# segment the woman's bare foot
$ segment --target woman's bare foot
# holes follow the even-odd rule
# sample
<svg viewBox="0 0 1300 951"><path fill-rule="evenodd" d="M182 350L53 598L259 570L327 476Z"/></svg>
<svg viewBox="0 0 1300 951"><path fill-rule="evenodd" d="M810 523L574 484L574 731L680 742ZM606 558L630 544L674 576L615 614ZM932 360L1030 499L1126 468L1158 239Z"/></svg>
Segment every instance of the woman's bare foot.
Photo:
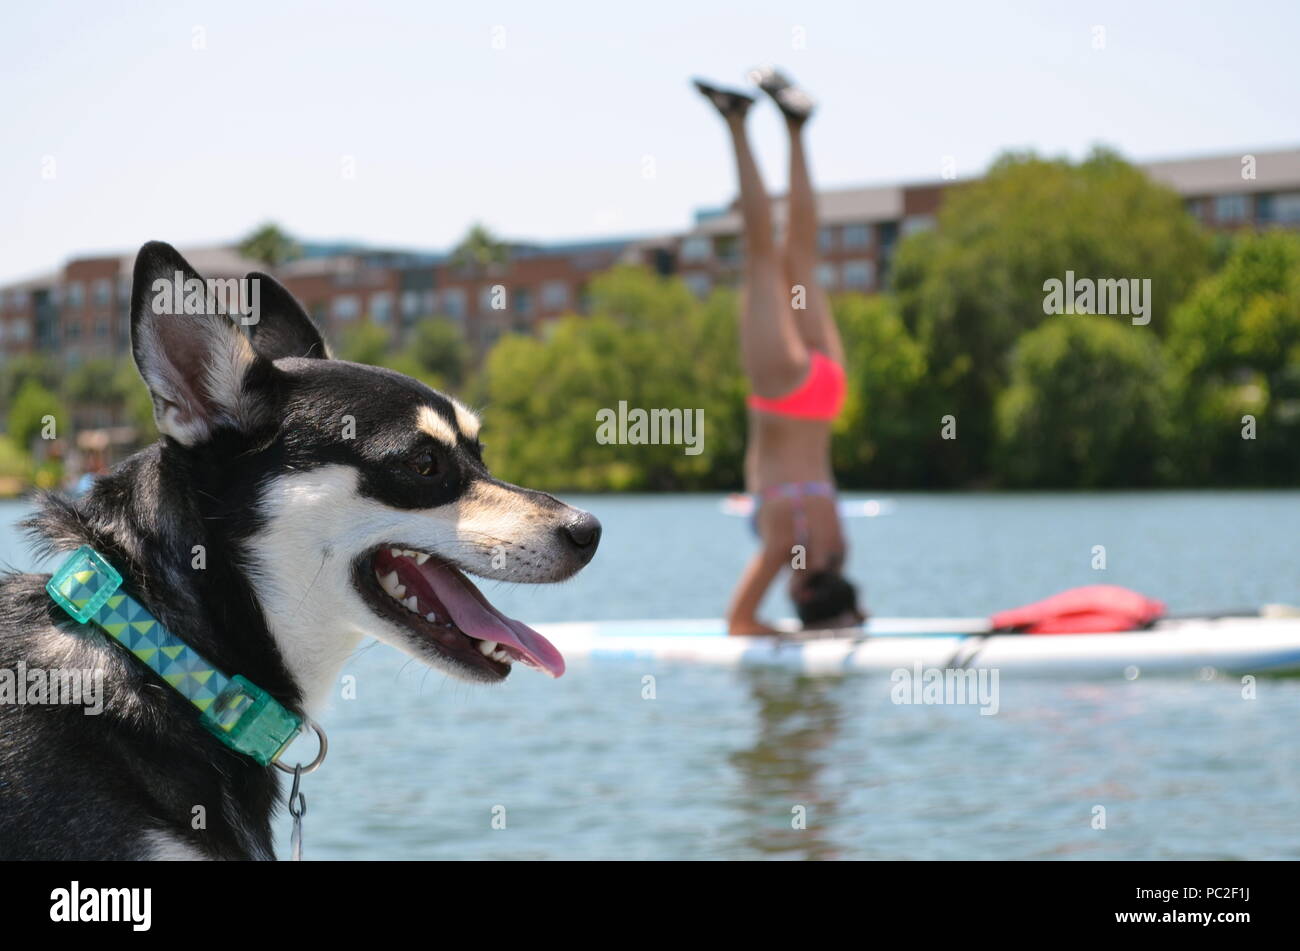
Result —
<svg viewBox="0 0 1300 951"><path fill-rule="evenodd" d="M706 97L726 120L743 119L754 102L754 98L738 91L721 88L713 85L703 80L697 79L693 81L698 91Z"/></svg>
<svg viewBox="0 0 1300 951"><path fill-rule="evenodd" d="M772 66L763 66L750 71L747 78L771 97L788 121L800 125L808 120L815 109L815 103L807 93L793 84L791 80Z"/></svg>

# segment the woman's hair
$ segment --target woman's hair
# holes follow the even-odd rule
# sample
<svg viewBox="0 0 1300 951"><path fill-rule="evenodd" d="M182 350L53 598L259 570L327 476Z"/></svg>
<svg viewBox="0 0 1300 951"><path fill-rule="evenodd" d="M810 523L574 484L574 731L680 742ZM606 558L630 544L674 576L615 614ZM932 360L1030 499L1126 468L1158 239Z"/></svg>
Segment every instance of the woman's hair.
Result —
<svg viewBox="0 0 1300 951"><path fill-rule="evenodd" d="M822 570L813 573L791 591L798 617L805 628L821 626L826 622L850 615L856 616L859 623L865 619L857 604L857 592L855 586L836 570Z"/></svg>

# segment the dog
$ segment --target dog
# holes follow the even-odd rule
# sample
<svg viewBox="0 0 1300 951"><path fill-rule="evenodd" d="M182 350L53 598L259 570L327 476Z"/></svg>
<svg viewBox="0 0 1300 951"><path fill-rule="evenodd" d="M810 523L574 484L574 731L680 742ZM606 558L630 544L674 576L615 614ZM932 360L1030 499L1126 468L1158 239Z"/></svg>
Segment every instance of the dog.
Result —
<svg viewBox="0 0 1300 951"><path fill-rule="evenodd" d="M346 660L364 636L374 637L451 676L486 683L502 681L516 661L559 677L564 659L540 634L495 609L466 576L544 584L569 579L592 559L602 533L598 519L545 493L494 480L483 463L478 418L457 401L397 372L333 359L312 320L286 289L265 273L249 274L259 292L256 322L208 306L200 313L161 313L159 288L202 280L170 245L151 241L136 256L131 304L131 352L150 393L160 439L104 475L78 501L47 494L25 527L47 556L89 545L122 574L124 590L219 671L245 676L295 713L321 709ZM271 820L281 796L276 772L227 747L201 725L191 703L97 627L75 623L45 592L48 576L12 573L0 578L0 669L103 670L102 713L89 717L82 705L0 705L0 859L274 859Z"/></svg>

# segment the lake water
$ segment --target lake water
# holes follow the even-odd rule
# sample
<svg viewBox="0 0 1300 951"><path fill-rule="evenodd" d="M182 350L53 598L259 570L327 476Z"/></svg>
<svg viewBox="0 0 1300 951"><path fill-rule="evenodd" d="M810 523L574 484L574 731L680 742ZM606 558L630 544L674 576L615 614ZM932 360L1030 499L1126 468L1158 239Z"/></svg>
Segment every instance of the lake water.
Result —
<svg viewBox="0 0 1300 951"><path fill-rule="evenodd" d="M895 706L884 680L855 677L813 680L791 674L626 662L574 663L559 682L520 668L499 688L483 688L448 680L380 644L361 649L343 673L355 676L356 699L337 699L322 719L330 737L329 763L303 782L309 804L304 844L308 859L369 858L688 858L1299 858L1300 679L1263 680L1250 701L1236 680L1002 683L998 715L981 717L978 706ZM853 575L865 583L869 605L879 615L981 615L1079 584L1124 584L1163 599L1178 613L1300 601L1300 492L1197 493L892 495L897 507L888 517L849 520ZM484 586L500 608L527 621L718 616L753 543L743 520L720 515L717 496L569 497L600 516L606 528L600 554L577 580L552 588ZM11 526L27 507L0 502L0 565L33 566ZM645 676L655 677L655 699L642 699ZM1106 570L1092 569L1098 545L1105 548ZM1105 810L1105 829L1093 828L1098 806ZM776 597L768 613L788 613Z"/></svg>

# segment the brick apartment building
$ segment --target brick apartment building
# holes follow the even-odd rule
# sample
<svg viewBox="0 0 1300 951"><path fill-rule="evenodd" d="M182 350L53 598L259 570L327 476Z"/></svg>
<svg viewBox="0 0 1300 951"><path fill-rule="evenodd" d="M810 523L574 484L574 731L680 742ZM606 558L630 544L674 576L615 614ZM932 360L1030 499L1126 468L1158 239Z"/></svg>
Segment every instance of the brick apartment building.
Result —
<svg viewBox="0 0 1300 951"><path fill-rule="evenodd" d="M738 278L743 251L739 216L734 206L699 213L688 232L652 238L548 245L511 245L507 262L482 269L456 268L448 255L342 247L309 246L304 257L284 265L275 272L335 342L355 323L367 321L389 329L399 343L419 319L437 314L455 321L480 354L504 332L536 332L545 322L565 313L584 313L590 277L620 262L640 263L663 273L678 273L699 295ZM128 345L128 302L133 254L72 259L58 272L0 287L0 359L27 352L59 353L72 365L92 355L124 353ZM819 193L821 280L830 291L876 291L886 286L891 258L899 240L917 230L932 227L947 190L962 183L941 181L887 186L824 190ZM1147 164L1146 172L1184 196L1188 211L1213 230L1300 226L1300 149L1255 153L1255 177L1243 178L1241 153ZM228 248L180 249L204 277L239 277L263 267ZM785 217L784 199L774 199L774 217L779 230Z"/></svg>
<svg viewBox="0 0 1300 951"><path fill-rule="evenodd" d="M486 350L503 332L534 333L542 322L571 312L585 313L587 284L592 276L621 262L647 263L636 240L546 245L511 245L506 263L479 268L458 267L449 256L390 252L358 251L306 257L283 265L276 273L333 341L362 319L391 330L395 342L400 342L419 319L437 315L455 322L478 352Z"/></svg>
<svg viewBox="0 0 1300 951"><path fill-rule="evenodd" d="M956 180L887 186L823 190L818 193L820 269L819 280L830 291L878 291L886 286L892 254L900 239L915 231L933 227L947 190L963 183ZM1152 178L1166 185L1184 197L1189 212L1212 230L1281 226L1300 229L1300 149L1255 153L1255 178L1242 178L1242 154L1152 163L1142 166ZM698 294L706 294L714 285L732 283L738 275L743 253L740 215L734 206L721 210L700 212L692 229L665 244L675 270ZM773 201L774 225L781 232L786 214L783 197Z"/></svg>

